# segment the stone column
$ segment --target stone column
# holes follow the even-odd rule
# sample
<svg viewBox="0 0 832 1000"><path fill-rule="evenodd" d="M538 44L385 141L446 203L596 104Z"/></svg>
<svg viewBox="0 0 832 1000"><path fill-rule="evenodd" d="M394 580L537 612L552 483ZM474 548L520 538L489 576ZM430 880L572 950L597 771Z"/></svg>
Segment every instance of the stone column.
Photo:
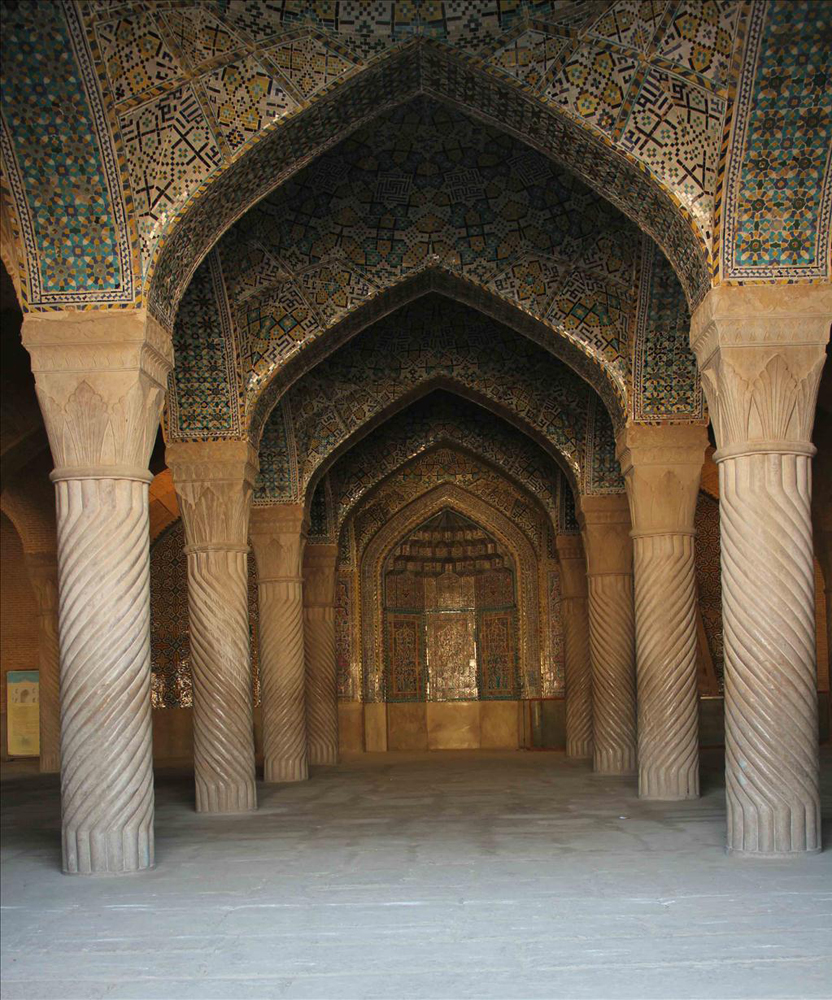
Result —
<svg viewBox="0 0 832 1000"><path fill-rule="evenodd" d="M310 764L336 764L338 760L338 715L335 647L335 571L337 560L337 544L306 544L303 565L304 587L304 625L306 668L306 702L308 754Z"/></svg>
<svg viewBox="0 0 832 1000"><path fill-rule="evenodd" d="M56 490L60 652L63 864L66 873L123 873L151 867L154 859L152 743L150 695L148 464L158 427L172 355L170 335L143 311L28 314L23 325L23 341L32 356L32 369L55 464L52 477Z"/></svg>
<svg viewBox="0 0 832 1000"><path fill-rule="evenodd" d="M58 609L58 574L57 555L53 552L25 552L25 559L28 576L36 598L38 622L39 711L40 747L39 770L43 773L59 773L61 769L60 740L60 667Z"/></svg>
<svg viewBox="0 0 832 1000"><path fill-rule="evenodd" d="M811 458L815 450L810 441L817 392L832 318L832 288L823 285L723 286L712 289L692 316L691 342L699 364L718 447L713 459L719 464L725 681L726 785L728 817L728 850L742 854L778 856L820 850L813 548L811 518Z"/></svg>
<svg viewBox="0 0 832 1000"><path fill-rule="evenodd" d="M812 514L815 551L823 575L826 619L827 649L830 663L832 667L832 417L822 417L819 410L815 428L815 439L822 452L814 459ZM827 371L827 378L832 377L832 372Z"/></svg>
<svg viewBox="0 0 832 1000"><path fill-rule="evenodd" d="M247 442L231 441L170 443L165 451L178 496L187 545L189 622L193 694L194 764L197 812L238 813L256 809L255 764L248 603L248 530L252 491L257 470L257 454Z"/></svg>
<svg viewBox="0 0 832 1000"><path fill-rule="evenodd" d="M264 777L267 782L283 782L304 780L308 777L302 559L308 523L301 504L256 507L252 514L251 533L252 545L257 563L260 625L260 673L264 755Z"/></svg>
<svg viewBox="0 0 832 1000"><path fill-rule="evenodd" d="M592 676L589 637L587 567L580 535L559 534L556 539L561 583L561 604L564 626L566 690L566 722L567 756L580 759L593 758Z"/></svg>
<svg viewBox="0 0 832 1000"><path fill-rule="evenodd" d="M634 626L631 524L626 495L581 496L579 516L587 560L593 712L593 769L598 773L628 775L636 771L636 704L634 654Z"/></svg>
<svg viewBox="0 0 832 1000"><path fill-rule="evenodd" d="M705 449L708 443L706 427L699 425L627 426L618 437L618 455L624 477L633 525L638 743L639 796L646 799L675 800L699 797L698 694L696 592L694 549L694 519Z"/></svg>

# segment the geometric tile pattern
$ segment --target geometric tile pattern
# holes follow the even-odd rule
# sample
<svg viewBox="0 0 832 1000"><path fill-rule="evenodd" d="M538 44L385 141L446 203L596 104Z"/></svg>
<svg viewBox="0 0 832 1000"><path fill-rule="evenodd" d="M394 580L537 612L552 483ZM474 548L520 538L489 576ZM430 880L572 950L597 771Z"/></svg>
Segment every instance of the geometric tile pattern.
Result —
<svg viewBox="0 0 832 1000"><path fill-rule="evenodd" d="M137 226L146 269L161 251L162 272L149 291L162 319L170 313L195 265L229 221L348 124L353 126L391 100L429 89L502 122L535 146L553 150L658 239L695 302L708 286L702 247L711 232L716 160L728 98L742 69L735 107L737 150L729 156L724 203L723 277L748 279L823 278L828 274L828 197L824 174L829 138L828 86L824 84L830 4L803 1L752 4L744 60L733 59L742 5L734 0L618 0L604 5L553 0L484 0L398 3L155 2L91 3L76 5L20 4L6 21L8 83L4 92L8 182L39 306L79 301L97 306L140 299L122 255ZM49 123L73 140L92 132L91 155L63 184L78 197L38 197L55 175L38 154L26 120ZM67 270L53 248L69 207L91 204L84 221L88 251ZM100 110L99 80L119 118L118 128ZM306 117L334 87L337 101ZM77 129L62 115L72 106ZM193 213L182 212L199 191ZM202 197L219 185L217 199ZM169 227L181 217L183 233Z"/></svg>
<svg viewBox="0 0 832 1000"><path fill-rule="evenodd" d="M607 364L621 383L626 379L628 321L639 231L628 219L572 176L538 153L524 149L508 136L426 99L418 99L379 118L326 153L249 212L222 238L219 247L230 300L240 302L238 324L251 344L252 385L259 384L296 351L303 339L334 323L376 293L428 265L439 265L504 297L580 345L581 349ZM248 290L257 285L264 251L286 278L251 296Z"/></svg>
<svg viewBox="0 0 832 1000"><path fill-rule="evenodd" d="M510 424L474 403L444 391L432 393L411 405L372 431L337 460L324 478L331 493L336 528L340 529L349 513L360 500L384 478L418 454L442 444L453 445L471 452L489 462L536 497L556 525L560 514L562 489L570 489L560 468L538 444ZM320 485L313 496L318 496Z"/></svg>
<svg viewBox="0 0 832 1000"><path fill-rule="evenodd" d="M832 34L832 4L794 0L788 3L757 4L752 7L742 75L735 102L734 127L735 145L726 176L722 212L722 276L723 280L829 278L832 207L832 87L830 83L830 38Z"/></svg>
<svg viewBox="0 0 832 1000"><path fill-rule="evenodd" d="M670 265L649 239L642 242L642 256L637 309L634 333L631 402L631 418L638 422L701 420L704 416L701 384L695 357L689 346L690 317L686 302Z"/></svg>
<svg viewBox="0 0 832 1000"><path fill-rule="evenodd" d="M239 438L242 432L234 332L217 254L212 252L189 286L180 306L173 338L175 369L170 381L166 419L168 440Z"/></svg>
<svg viewBox="0 0 832 1000"><path fill-rule="evenodd" d="M140 220L139 226L143 249L143 265L148 262L152 235L165 226L174 206L173 191L188 197L221 161L221 153L216 136L192 85L186 84L128 112L121 117L121 126L132 188Z"/></svg>
<svg viewBox="0 0 832 1000"><path fill-rule="evenodd" d="M74 5L20 3L3 8L2 53L3 83L0 92L0 139L8 201L14 210L26 267L21 279L25 307L83 307L90 304L131 305L136 298L129 222L112 135L99 92L90 54Z"/></svg>
<svg viewBox="0 0 832 1000"><path fill-rule="evenodd" d="M624 492L624 485L615 451L615 434L609 414L595 395L589 397L588 405L585 453L583 464L584 474L582 492L587 495L600 495Z"/></svg>
<svg viewBox="0 0 832 1000"><path fill-rule="evenodd" d="M386 525L399 510L414 499L442 483L453 483L473 495L487 500L493 507L512 519L538 551L545 536L547 518L540 506L520 487L472 455L449 446L441 446L429 450L404 463L385 478L377 489L369 493L352 511L357 553L362 554L367 543L380 527Z"/></svg>
<svg viewBox="0 0 832 1000"><path fill-rule="evenodd" d="M285 403L291 410L299 467L296 493L270 496L283 502L301 500L312 477L332 453L372 419L378 419L408 393L420 393L450 383L492 408L546 443L577 483L581 484L588 402L596 398L590 386L547 352L468 307L429 294L360 333L298 380L286 394ZM261 447L261 472L277 461L281 471L267 473L271 482L288 483L291 456L280 452L286 441L280 413L273 412L264 429ZM611 433L595 444L596 461L616 464L610 418L603 410Z"/></svg>

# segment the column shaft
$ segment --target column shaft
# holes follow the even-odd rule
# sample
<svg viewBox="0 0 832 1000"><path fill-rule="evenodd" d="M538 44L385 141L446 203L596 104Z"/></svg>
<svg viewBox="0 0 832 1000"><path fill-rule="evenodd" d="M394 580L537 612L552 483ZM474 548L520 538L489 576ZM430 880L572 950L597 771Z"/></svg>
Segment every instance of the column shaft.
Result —
<svg viewBox="0 0 832 1000"><path fill-rule="evenodd" d="M304 615L306 674L306 700L309 764L331 765L338 763L338 718L335 638L335 571L337 559L337 546L324 544L306 545L304 557Z"/></svg>
<svg viewBox="0 0 832 1000"><path fill-rule="evenodd" d="M718 447L714 458L719 466L725 680L726 789L729 851L746 856L788 856L821 850L818 758L817 689L811 491L812 424L832 313L832 289L828 285L716 286L692 316L691 343L701 371Z"/></svg>
<svg viewBox="0 0 832 1000"><path fill-rule="evenodd" d="M725 646L726 777L729 849L744 852L772 854L820 850L820 821L814 603L814 573L811 538L811 472L809 455L756 454L720 461L720 497L724 636Z"/></svg>
<svg viewBox="0 0 832 1000"><path fill-rule="evenodd" d="M187 543L189 620L193 686L194 769L197 812L236 813L256 810L255 765L248 601L248 529L250 505L257 464L256 454L247 442L230 440L214 442L187 442L168 445L167 457L178 495Z"/></svg>
<svg viewBox="0 0 832 1000"><path fill-rule="evenodd" d="M157 431L172 354L170 336L146 312L29 314L24 321L23 340L32 357L32 368L55 464L59 594L63 863L65 872L82 874L131 872L152 866L154 858L152 746L150 686L148 463Z"/></svg>
<svg viewBox="0 0 832 1000"><path fill-rule="evenodd" d="M636 769L636 698L635 694L632 544L629 536L630 519L625 496L617 495L580 497L580 518L587 556L594 743L593 770L607 774L633 774Z"/></svg>
<svg viewBox="0 0 832 1000"><path fill-rule="evenodd" d="M256 809L255 765L253 743L253 715L249 639L247 550L193 549L188 552L188 596L193 696L194 759L196 806L198 812L221 813L245 812Z"/></svg>
<svg viewBox="0 0 832 1000"><path fill-rule="evenodd" d="M264 777L267 782L304 781L308 776L308 768L302 562L307 523L302 505L274 505L254 508L251 529L252 545L257 562L260 617L260 667L264 754Z"/></svg>
<svg viewBox="0 0 832 1000"><path fill-rule="evenodd" d="M304 781L308 776L308 762L306 716L306 681L302 592L302 579L291 580L267 580L259 584L261 691L263 710L264 776L267 782Z"/></svg>
<svg viewBox="0 0 832 1000"><path fill-rule="evenodd" d="M639 788L641 798L672 800L698 797L699 791L698 696L694 518L707 438L706 427L697 424L655 425L628 424L618 436L618 454L625 480L633 527Z"/></svg>
<svg viewBox="0 0 832 1000"><path fill-rule="evenodd" d="M693 534L660 534L637 537L634 541L634 562L637 676L639 792L641 798L674 800L699 797L699 785L696 592Z"/></svg>
<svg viewBox="0 0 832 1000"><path fill-rule="evenodd" d="M566 751L568 756L578 759L593 758L592 674L590 652L586 563L579 535L558 535L556 542L559 559L562 594L561 605L564 629L565 650L566 710Z"/></svg>

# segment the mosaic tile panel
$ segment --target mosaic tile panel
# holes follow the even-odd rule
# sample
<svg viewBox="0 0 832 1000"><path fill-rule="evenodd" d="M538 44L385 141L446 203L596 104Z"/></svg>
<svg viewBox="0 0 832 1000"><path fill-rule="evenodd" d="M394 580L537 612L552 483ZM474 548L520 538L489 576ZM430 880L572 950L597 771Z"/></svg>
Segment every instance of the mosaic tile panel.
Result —
<svg viewBox="0 0 832 1000"><path fill-rule="evenodd" d="M543 550L548 518L526 490L510 481L476 457L449 446L439 446L403 463L385 478L374 491L367 494L351 513L351 522L355 535L356 550L360 558L371 538L403 507L428 491L442 484L453 484L472 496L478 497L503 514L519 529L536 551Z"/></svg>
<svg viewBox="0 0 832 1000"><path fill-rule="evenodd" d="M453 444L484 458L523 486L540 501L552 519L557 522L561 505L561 491L570 490L563 473L548 453L524 434L495 415L468 401L445 392L435 392L418 401L374 430L337 460L328 474L336 525L339 529L354 508L369 491L408 460L440 444Z"/></svg>
<svg viewBox="0 0 832 1000"><path fill-rule="evenodd" d="M82 26L74 5L20 3L4 6L2 40L3 85L0 94L0 142L9 192L15 206L26 267L22 282L26 307L84 306L90 304L131 304L135 298L129 208L122 191L117 155Z"/></svg>
<svg viewBox="0 0 832 1000"><path fill-rule="evenodd" d="M241 436L239 401L239 385L236 368L232 322L218 257L213 251L197 272L181 303L173 336L175 364L168 395L168 439L232 438Z"/></svg>
<svg viewBox="0 0 832 1000"><path fill-rule="evenodd" d="M703 249L684 214L643 172L581 126L529 101L505 74L480 74L472 63L458 60L439 48L416 46L354 77L323 105L314 104L301 116L296 116L251 149L246 159L218 176L194 210L186 214L161 251L149 295L159 315L169 315L198 257L216 238L228 222L261 197L326 142L343 131L345 122L360 122L363 117L378 114L395 94L400 100L426 89L504 123L533 147L556 150L565 167L576 172L617 207L633 217L658 240L675 265L691 298L701 297L710 283ZM658 159L650 169L659 171Z"/></svg>
<svg viewBox="0 0 832 1000"><path fill-rule="evenodd" d="M212 72L205 80L205 89L213 115L224 137L233 152L273 121L297 107L296 103L286 92L277 81L268 74L254 56L248 56L239 61L225 64Z"/></svg>
<svg viewBox="0 0 832 1000"><path fill-rule="evenodd" d="M289 286L275 285L273 294L283 315L280 297L302 298L324 327L332 325L371 296L435 260L482 283L535 316L548 318L555 331L574 338L587 351L622 370L627 352L626 306L634 272L635 227L581 183L532 150L519 151L516 142L456 111L421 99L381 117L331 150L248 213L221 243L230 288L246 290L256 283L261 264L252 244L298 275ZM264 295L257 300L267 330L259 332L249 314L243 324L257 343L254 385L296 350L299 336L312 325L299 329L289 308L292 336L270 340L270 299ZM560 309L548 310L556 294Z"/></svg>
<svg viewBox="0 0 832 1000"><path fill-rule="evenodd" d="M740 4L731 0L684 0L678 6L668 29L657 48L656 55L687 69L705 78L718 87L725 87L728 83L738 13Z"/></svg>
<svg viewBox="0 0 832 1000"><path fill-rule="evenodd" d="M832 4L795 0L788 2L753 5L740 83L735 102L733 142L725 181L721 265L723 279L825 279L829 278L832 235L832 100L830 46L832 31Z"/></svg>
<svg viewBox="0 0 832 1000"><path fill-rule="evenodd" d="M542 95L543 100L571 111L604 133L612 132L624 108L626 92L640 63L634 54L588 43L576 50L565 63L560 73L548 86Z"/></svg>
<svg viewBox="0 0 832 1000"><path fill-rule="evenodd" d="M560 577L557 572L551 571L547 575L547 593L549 628L549 661L544 666L541 677L542 697L564 696L565 688L565 638L561 607L561 590Z"/></svg>
<svg viewBox="0 0 832 1000"><path fill-rule="evenodd" d="M695 555L698 601L708 645L718 678L720 690L722 686L724 661L720 552L719 502L700 490L695 515L695 528L696 532Z"/></svg>
<svg viewBox="0 0 832 1000"><path fill-rule="evenodd" d="M641 83L626 124L621 133L622 146L653 169L660 168L664 176L672 181L675 190L682 193L705 239L710 243L712 236L712 222L719 147L727 101L711 91L664 70L652 68Z"/></svg>
<svg viewBox="0 0 832 1000"><path fill-rule="evenodd" d="M98 24L96 30L100 54L104 64L115 104L132 99L178 78L183 71L150 10L121 9L118 17Z"/></svg>
<svg viewBox="0 0 832 1000"><path fill-rule="evenodd" d="M155 240L175 209L176 198L189 197L220 162L222 157L216 138L191 84L168 92L121 117L121 128L135 203L140 217L139 228L142 244L143 261L146 267Z"/></svg>
<svg viewBox="0 0 832 1000"><path fill-rule="evenodd" d="M597 495L624 492L624 482L615 452L615 438L613 426L605 409L595 399L590 398L587 416L587 429L584 468L583 492L587 495Z"/></svg>
<svg viewBox="0 0 832 1000"><path fill-rule="evenodd" d="M705 255L695 233L708 240L714 160L723 134L724 99L734 86L732 56L741 4L729 0L691 0L675 4L621 0L607 7L527 3L361 4L244 3L221 0L214 4L85 5L82 9L102 64L92 65L81 29L72 28L81 72L37 76L29 58L6 93L7 118L23 119L47 79L53 98L41 102L45 109L98 103L96 69L123 117L121 130L137 209L119 193L120 174L113 149L115 134L98 110L83 109L79 120L92 121L102 159L104 182L84 191L106 192L104 209L88 219L90 248L116 243L120 274L98 256L88 275L79 261L75 279L86 291L85 305L128 301L124 253L133 218L144 238L145 264L159 251L158 240L206 181L218 186L216 197L200 199L162 250L161 273L149 291L161 318L169 317L194 266L227 224L315 148L320 149L343 124L379 110L387 99L429 89L505 124L531 144L560 151L566 163L655 236L677 269L694 304L708 287ZM736 105L737 155L731 155L722 213L722 276L740 279L823 278L828 274L829 218L825 153L830 144L826 55L830 7L825 2L754 3ZM59 261L57 274L41 274L51 246L39 233L64 224L61 212L38 213L36 188L55 172L39 168L36 145L22 129L20 164L13 155L10 182L32 268L57 304L78 301ZM51 65L70 58L63 26L51 32L43 12L62 9L56 4L18 5L23 47ZM286 121L233 170L223 170L221 149L234 156L276 120ZM338 101L295 119L278 90L312 106L335 83ZM216 104L223 124L215 126L207 95L212 79L226 80ZM639 159L670 195L664 193L622 153ZM280 50L291 82L265 54ZM254 60L265 69L268 85L250 74ZM94 178L97 167L87 162L82 169ZM388 63L365 66L386 53ZM7 137L6 158L17 140ZM66 204L90 204L77 196Z"/></svg>
<svg viewBox="0 0 832 1000"><path fill-rule="evenodd" d="M689 332L690 320L686 302L668 262L650 241L645 240L643 246L640 290L634 341L632 403L632 418L637 421L701 420L704 415L703 395L696 360L689 346Z"/></svg>
<svg viewBox="0 0 832 1000"><path fill-rule="evenodd" d="M336 447L407 394L448 381L482 398L485 403L547 441L579 481L590 387L538 347L521 339L470 308L428 296L366 330L303 377L286 395L294 417L295 444L299 458L299 489L304 490L310 478ZM605 416L611 432L595 446L601 462L615 462L610 418ZM274 482L288 482L286 472L274 473ZM261 469L267 459L261 448ZM282 459L282 469L288 466L288 458Z"/></svg>
<svg viewBox="0 0 832 1000"><path fill-rule="evenodd" d="M351 679L352 667L352 621L353 617L352 598L352 581L353 575L351 571L339 571L336 575L335 606L335 641L336 663L336 679L338 698L342 700L354 700L356 693L352 689Z"/></svg>
<svg viewBox="0 0 832 1000"><path fill-rule="evenodd" d="M252 503L266 505L277 500L292 500L298 498L298 473L292 416L288 403L284 401L275 407L261 439L259 450L260 466Z"/></svg>

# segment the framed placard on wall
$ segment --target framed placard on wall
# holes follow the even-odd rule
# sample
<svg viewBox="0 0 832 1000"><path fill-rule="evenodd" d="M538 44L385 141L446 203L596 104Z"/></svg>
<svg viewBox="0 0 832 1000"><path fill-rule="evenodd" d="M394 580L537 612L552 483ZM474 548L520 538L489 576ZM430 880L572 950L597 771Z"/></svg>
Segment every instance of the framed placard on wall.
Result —
<svg viewBox="0 0 832 1000"><path fill-rule="evenodd" d="M6 676L7 686L7 749L9 757L39 757L39 670L19 670L8 672Z"/></svg>

